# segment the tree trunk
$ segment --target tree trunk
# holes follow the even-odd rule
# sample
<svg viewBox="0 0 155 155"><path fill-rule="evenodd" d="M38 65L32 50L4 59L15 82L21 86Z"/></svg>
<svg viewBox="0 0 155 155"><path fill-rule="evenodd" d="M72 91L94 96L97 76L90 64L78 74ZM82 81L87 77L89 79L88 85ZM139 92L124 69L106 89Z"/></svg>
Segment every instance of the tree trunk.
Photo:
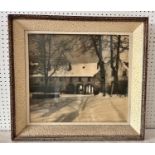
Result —
<svg viewBox="0 0 155 155"><path fill-rule="evenodd" d="M115 58L116 62L116 66L114 66L114 58L113 43L113 36L110 36L110 45L111 59L111 63L112 75L111 90L111 97L114 92L117 93L119 92L118 76L119 65L120 53L119 55L120 51L119 53L120 45L120 37L122 36L118 35L117 49L115 50L117 50L116 59Z"/></svg>
<svg viewBox="0 0 155 155"><path fill-rule="evenodd" d="M51 68L50 62L51 54L51 38L52 40L51 36L49 36L48 40L47 44L48 42L48 51L45 53L47 53L46 60L46 65L47 63L46 70L46 83L45 88L46 86L46 93L48 91L49 83L48 85L49 79L51 76L48 75L48 72Z"/></svg>
<svg viewBox="0 0 155 155"><path fill-rule="evenodd" d="M112 75L111 87L111 91L110 93L111 97L115 88L115 70L113 58L114 57L113 54L113 37L111 34L110 39L110 48L111 58L111 62L110 60L111 64L111 68L112 70L111 77Z"/></svg>
<svg viewBox="0 0 155 155"><path fill-rule="evenodd" d="M103 59L102 50L103 50L102 43L102 36L100 36L99 39L99 48L100 58L102 59L98 59L101 61L99 61L100 71L101 87L101 90L103 94L104 97L106 93L105 86L105 68Z"/></svg>
<svg viewBox="0 0 155 155"><path fill-rule="evenodd" d="M120 50L120 41L121 37L122 36L118 35L117 49L116 62L116 66L115 79L115 86L117 93L119 92L119 88L118 77L119 63L120 55L119 48Z"/></svg>
<svg viewBox="0 0 155 155"><path fill-rule="evenodd" d="M100 79L101 87L101 91L103 94L104 97L106 93L105 86L105 68L103 59L102 50L103 52L102 41L102 36L99 36L96 41L92 36L92 38L95 50L97 56L99 61L98 60L98 64L100 68ZM97 41L99 44L99 48L97 45Z"/></svg>
<svg viewBox="0 0 155 155"><path fill-rule="evenodd" d="M47 85L48 81L47 83L48 79L48 75L47 66L46 54L46 50L45 45L46 47L46 41L44 42L43 51L43 60L44 64L43 62L44 66L44 93L48 92L47 91Z"/></svg>
<svg viewBox="0 0 155 155"><path fill-rule="evenodd" d="M43 47L42 45L43 51L43 62L44 76L44 94L48 92L48 81L49 79L48 74L50 59L50 54L49 56L50 52L50 39L45 37L43 38L44 42L43 40ZM48 49L47 47L48 45Z"/></svg>

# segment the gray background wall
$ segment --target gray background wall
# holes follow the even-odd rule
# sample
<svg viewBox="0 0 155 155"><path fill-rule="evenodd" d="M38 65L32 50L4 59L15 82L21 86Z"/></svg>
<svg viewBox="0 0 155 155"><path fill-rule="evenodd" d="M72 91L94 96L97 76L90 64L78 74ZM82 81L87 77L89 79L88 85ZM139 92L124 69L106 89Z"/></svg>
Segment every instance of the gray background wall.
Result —
<svg viewBox="0 0 155 155"><path fill-rule="evenodd" d="M148 78L147 85L147 96L146 117L146 128L155 128L155 12L151 11L147 11L129 12L125 11L127 12L0 12L0 130L10 130L10 97L9 70L9 59L8 38L8 22L7 18L8 14L40 14L45 15L43 14L56 15L60 15L73 16L71 15L78 16L120 16L124 17L128 16L133 17L149 17L149 45L148 50L149 48L148 57L148 75L147 80Z"/></svg>

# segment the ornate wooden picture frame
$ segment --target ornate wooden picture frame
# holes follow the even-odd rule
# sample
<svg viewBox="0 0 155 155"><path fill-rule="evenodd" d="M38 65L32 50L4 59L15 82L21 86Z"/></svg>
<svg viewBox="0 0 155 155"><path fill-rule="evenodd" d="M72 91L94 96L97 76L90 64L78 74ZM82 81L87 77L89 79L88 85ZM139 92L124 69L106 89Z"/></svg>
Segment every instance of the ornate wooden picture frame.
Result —
<svg viewBox="0 0 155 155"><path fill-rule="evenodd" d="M145 125L146 83L147 79L147 52L148 30L148 18L144 17L93 17L61 16L39 15L15 15L8 15L9 27L10 62L11 104L11 126L12 140L20 140L24 141L35 140L68 141L125 140L140 140L144 139Z"/></svg>

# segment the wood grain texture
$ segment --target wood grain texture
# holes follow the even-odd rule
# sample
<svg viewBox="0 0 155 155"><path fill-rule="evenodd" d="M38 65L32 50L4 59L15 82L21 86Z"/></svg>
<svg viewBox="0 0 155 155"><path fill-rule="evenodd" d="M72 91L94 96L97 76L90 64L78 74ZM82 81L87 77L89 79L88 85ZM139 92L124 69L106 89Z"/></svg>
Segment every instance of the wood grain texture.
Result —
<svg viewBox="0 0 155 155"><path fill-rule="evenodd" d="M127 141L123 140L121 141L122 143L127 142L131 143L132 142L136 143L134 142L147 143L154 143L155 141L155 129L146 129L145 131L146 135L145 136L145 140L138 141L130 140L132 141ZM10 143L15 142L11 140L11 132L9 131L0 131L0 143ZM111 142L107 140L106 142L106 140L104 141L105 143L109 142ZM24 139L21 141L23 142L27 142L26 141L24 141ZM121 142L116 140L115 142L118 143L116 142ZM39 142L41 141L37 140L35 141ZM29 142L28 140L27 143L28 142Z"/></svg>

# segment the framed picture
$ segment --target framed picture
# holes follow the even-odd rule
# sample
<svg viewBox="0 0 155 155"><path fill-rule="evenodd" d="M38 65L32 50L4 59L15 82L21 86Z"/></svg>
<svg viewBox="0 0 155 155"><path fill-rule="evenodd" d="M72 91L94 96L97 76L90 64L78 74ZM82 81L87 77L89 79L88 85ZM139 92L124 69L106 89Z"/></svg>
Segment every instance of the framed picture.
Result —
<svg viewBox="0 0 155 155"><path fill-rule="evenodd" d="M70 140L74 141L101 140L139 140L144 139L145 119L146 85L147 53L148 23L148 18L144 17L87 17L32 15L9 15L8 19L9 21L10 59L11 81L11 104L12 140L52 140L65 141Z"/></svg>

